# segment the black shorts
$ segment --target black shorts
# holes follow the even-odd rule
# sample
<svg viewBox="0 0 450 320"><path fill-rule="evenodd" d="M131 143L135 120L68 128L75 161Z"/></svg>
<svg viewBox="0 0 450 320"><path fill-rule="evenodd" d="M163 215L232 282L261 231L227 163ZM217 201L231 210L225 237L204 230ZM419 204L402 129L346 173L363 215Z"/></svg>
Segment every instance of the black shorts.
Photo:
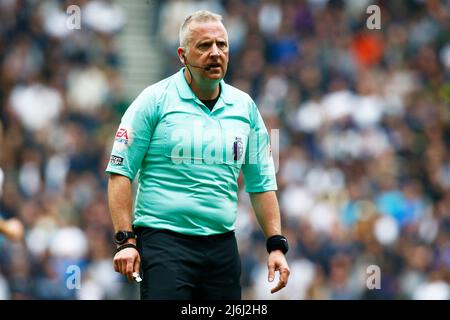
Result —
<svg viewBox="0 0 450 320"><path fill-rule="evenodd" d="M140 273L143 280L140 285L141 299L178 300L204 299L221 300L241 300L240 278L241 274L241 264L234 232L211 236L189 236L166 230L139 227L135 229L137 236L137 244L141 259Z"/></svg>

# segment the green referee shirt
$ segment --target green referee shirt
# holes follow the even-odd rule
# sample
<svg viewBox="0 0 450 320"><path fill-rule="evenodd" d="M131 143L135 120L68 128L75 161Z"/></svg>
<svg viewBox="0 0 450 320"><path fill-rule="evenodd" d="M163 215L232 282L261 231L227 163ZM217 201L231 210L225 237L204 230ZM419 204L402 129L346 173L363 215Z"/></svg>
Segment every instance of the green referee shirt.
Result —
<svg viewBox="0 0 450 320"><path fill-rule="evenodd" d="M133 225L167 229L184 234L195 235L211 235L234 230L237 210L237 181L241 168L247 192L263 192L277 189L274 167L269 144L269 137L263 121L255 104L249 95L221 81L221 91L219 99L211 112L195 95L184 78L184 68L172 76L146 88L133 102L123 116L117 132L106 172L123 175L133 180L139 171L139 185L136 196Z"/></svg>

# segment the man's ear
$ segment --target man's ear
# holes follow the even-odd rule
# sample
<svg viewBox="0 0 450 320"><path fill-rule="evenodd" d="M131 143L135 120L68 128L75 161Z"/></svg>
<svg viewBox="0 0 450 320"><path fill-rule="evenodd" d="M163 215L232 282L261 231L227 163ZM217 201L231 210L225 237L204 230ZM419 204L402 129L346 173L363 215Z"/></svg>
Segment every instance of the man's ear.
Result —
<svg viewBox="0 0 450 320"><path fill-rule="evenodd" d="M185 53L183 48L179 47L177 51L179 58L181 62L181 63L185 65L186 64L185 59L186 61L185 57Z"/></svg>

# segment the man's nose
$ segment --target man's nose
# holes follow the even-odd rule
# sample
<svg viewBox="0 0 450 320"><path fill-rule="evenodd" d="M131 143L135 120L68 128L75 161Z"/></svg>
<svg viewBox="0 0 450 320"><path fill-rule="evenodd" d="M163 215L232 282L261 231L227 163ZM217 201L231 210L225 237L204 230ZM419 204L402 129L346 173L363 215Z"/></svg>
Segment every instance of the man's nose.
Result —
<svg viewBox="0 0 450 320"><path fill-rule="evenodd" d="M210 55L213 56L219 56L220 52L219 53L219 49L216 44L217 43L213 43L211 49Z"/></svg>

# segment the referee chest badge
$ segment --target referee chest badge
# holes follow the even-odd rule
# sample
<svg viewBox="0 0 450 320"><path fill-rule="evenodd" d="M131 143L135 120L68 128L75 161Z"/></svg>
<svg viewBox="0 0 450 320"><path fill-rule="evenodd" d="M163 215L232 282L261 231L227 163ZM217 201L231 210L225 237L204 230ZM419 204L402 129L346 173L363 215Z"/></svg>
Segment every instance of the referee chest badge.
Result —
<svg viewBox="0 0 450 320"><path fill-rule="evenodd" d="M233 157L234 161L237 161L241 159L243 152L244 147L243 144L242 140L240 137L236 137L234 142L233 145Z"/></svg>

